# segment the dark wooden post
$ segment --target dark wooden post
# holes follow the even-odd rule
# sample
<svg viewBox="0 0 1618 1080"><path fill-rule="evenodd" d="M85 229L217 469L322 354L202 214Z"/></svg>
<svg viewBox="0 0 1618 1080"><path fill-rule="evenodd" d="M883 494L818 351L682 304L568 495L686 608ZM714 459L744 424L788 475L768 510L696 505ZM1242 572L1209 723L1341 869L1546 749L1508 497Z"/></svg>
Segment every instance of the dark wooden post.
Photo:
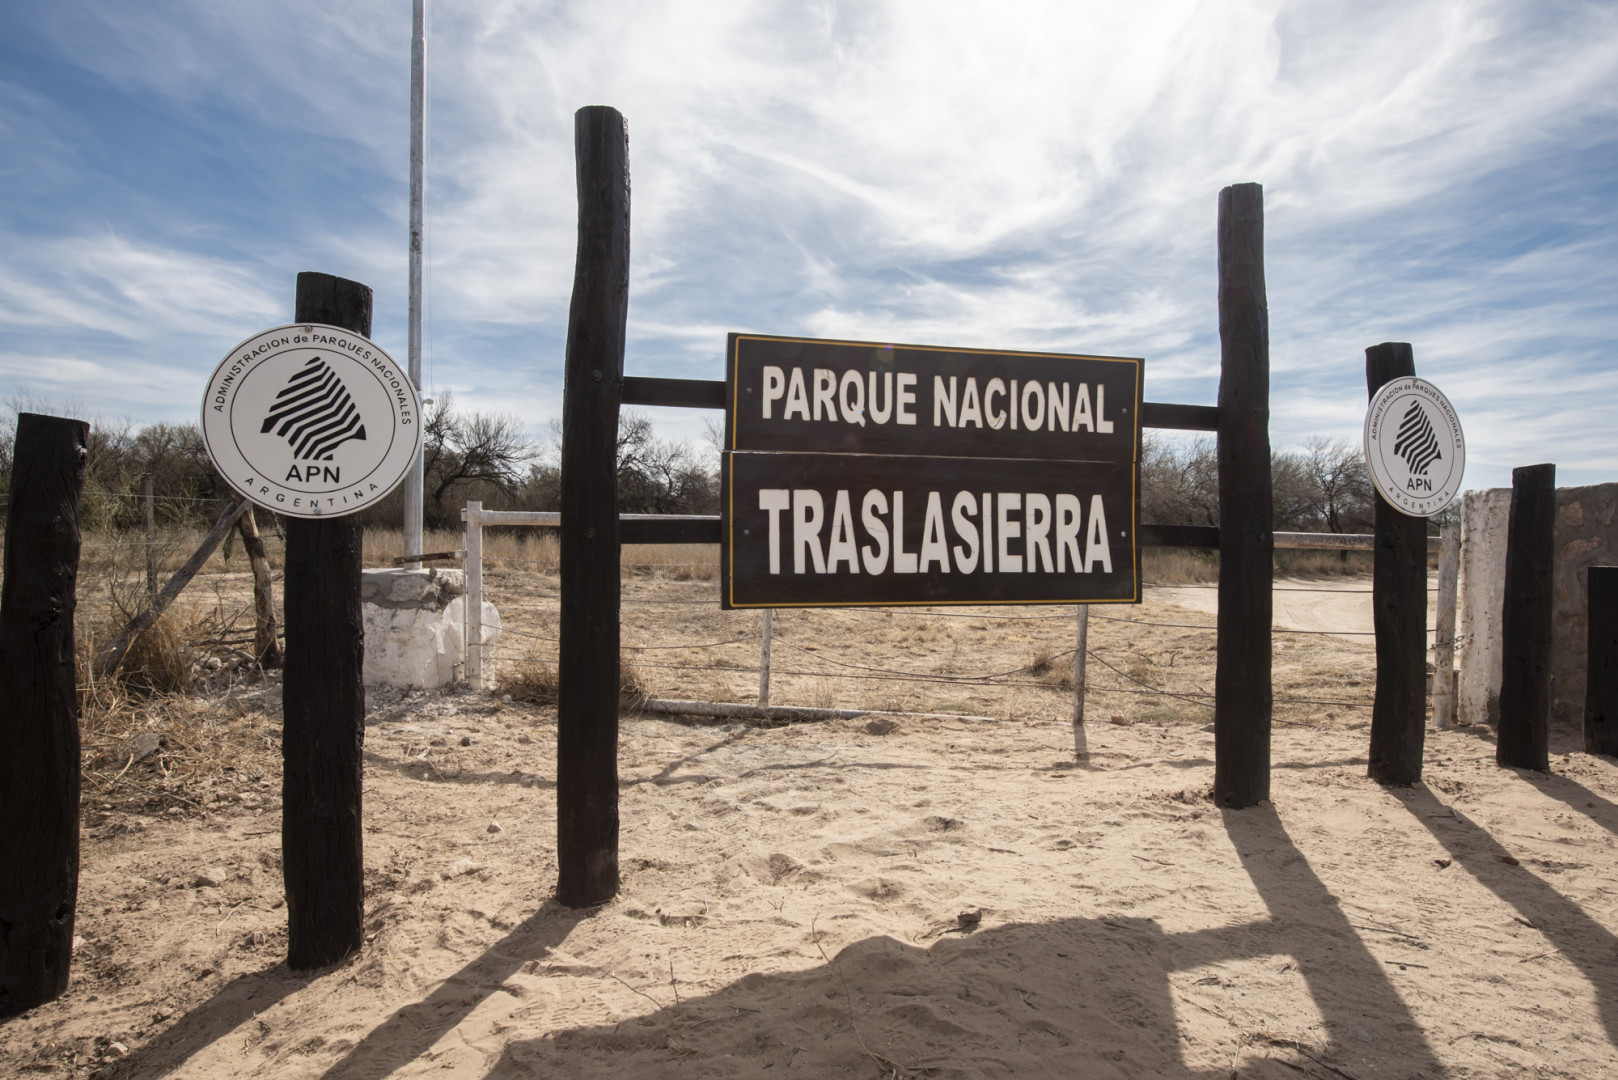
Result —
<svg viewBox="0 0 1618 1080"><path fill-rule="evenodd" d="M1587 597L1587 678L1584 720L1584 745L1587 753L1618 756L1618 567L1593 566L1588 569Z"/></svg>
<svg viewBox="0 0 1618 1080"><path fill-rule="evenodd" d="M1263 255L1263 193L1259 184L1239 184L1221 190L1218 205L1218 300L1221 346L1221 377L1218 394L1218 457L1220 532L1215 729L1215 801L1220 806L1242 808L1269 798L1272 673L1273 500L1270 470L1268 317Z"/></svg>
<svg viewBox="0 0 1618 1080"><path fill-rule="evenodd" d="M321 519L287 518L284 595L285 620L282 850L289 926L288 965L296 970L330 965L359 950L363 943L363 879L361 793L364 702L361 579L363 529L354 515ZM366 285L320 273L298 274L294 321L325 324L369 336L373 293Z"/></svg>
<svg viewBox="0 0 1618 1080"><path fill-rule="evenodd" d="M559 902L576 907L602 903L617 894L619 822L617 756L620 637L620 542L616 450L628 303L630 203L626 123L614 108L595 106L581 109L575 115L576 174L579 209L576 266L565 359L560 536L561 613L559 659L557 798Z"/></svg>
<svg viewBox="0 0 1618 1080"><path fill-rule="evenodd" d="M1421 778L1425 731L1425 696L1427 519L1404 514L1378 495L1375 501L1374 522L1373 618L1376 653L1376 685L1371 726L1368 777L1383 784L1407 786ZM1406 343L1383 343L1366 349L1366 373L1369 396L1374 396L1388 382L1415 374L1412 347Z"/></svg>
<svg viewBox="0 0 1618 1080"><path fill-rule="evenodd" d="M86 473L88 426L84 422L25 413L18 416L0 595L0 866L0 1016L15 1014L58 997L68 986L79 868L80 746L75 671L74 620L80 542L78 508Z"/></svg>
<svg viewBox="0 0 1618 1080"><path fill-rule="evenodd" d="M1548 729L1551 700L1551 655L1553 635L1553 535L1555 511L1555 464L1542 464L1514 469L1507 544L1502 625L1502 673L1496 762L1501 766L1548 771Z"/></svg>

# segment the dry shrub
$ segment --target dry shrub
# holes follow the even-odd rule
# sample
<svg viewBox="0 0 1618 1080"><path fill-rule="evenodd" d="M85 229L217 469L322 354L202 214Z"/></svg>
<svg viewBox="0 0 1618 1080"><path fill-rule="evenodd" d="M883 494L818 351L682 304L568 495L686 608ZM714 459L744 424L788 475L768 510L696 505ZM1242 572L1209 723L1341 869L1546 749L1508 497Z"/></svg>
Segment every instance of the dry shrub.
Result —
<svg viewBox="0 0 1618 1080"><path fill-rule="evenodd" d="M1024 670L1028 675L1036 677L1044 677L1051 673L1053 666L1053 648L1048 645L1042 645L1037 647L1033 654L1030 662Z"/></svg>
<svg viewBox="0 0 1618 1080"><path fill-rule="evenodd" d="M511 694L513 699L542 704L555 704L559 687L559 663L533 655L507 661L501 667L496 680L498 691ZM637 709L650 695L639 670L628 656L621 654L619 670L620 705L631 711Z"/></svg>
<svg viewBox="0 0 1618 1080"><path fill-rule="evenodd" d="M650 695L649 689L645 683L639 669L630 657L621 652L619 667L619 694L621 707L631 711L638 710Z"/></svg>
<svg viewBox="0 0 1618 1080"><path fill-rule="evenodd" d="M497 690L511 695L516 700L545 704L555 703L559 684L558 663L533 655L505 660L500 666L496 680Z"/></svg>
<svg viewBox="0 0 1618 1080"><path fill-rule="evenodd" d="M1074 686L1072 654L1059 658L1052 656L1052 650L1048 647L1040 650L1035 656L1035 665L1030 665L1030 673L1038 678L1041 683L1054 689L1071 690ZM1043 661L1043 670L1033 669Z"/></svg>
<svg viewBox="0 0 1618 1080"><path fill-rule="evenodd" d="M170 609L156 623L134 639L118 672L118 677L129 689L142 694L183 692L189 687L194 655L188 639L196 627L184 625L180 616Z"/></svg>

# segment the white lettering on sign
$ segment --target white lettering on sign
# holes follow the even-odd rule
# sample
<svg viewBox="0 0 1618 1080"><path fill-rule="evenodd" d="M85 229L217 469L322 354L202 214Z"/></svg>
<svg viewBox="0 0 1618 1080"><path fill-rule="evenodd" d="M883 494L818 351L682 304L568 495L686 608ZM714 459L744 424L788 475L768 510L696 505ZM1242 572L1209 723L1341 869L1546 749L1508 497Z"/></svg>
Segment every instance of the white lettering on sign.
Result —
<svg viewBox="0 0 1618 1080"><path fill-rule="evenodd" d="M783 574L782 544L790 545L791 574L925 573L993 574L1092 573L1097 568L1112 574L1111 550L1102 496L1091 494L1087 513L1083 497L1073 493L1008 492L988 493L927 491L919 549L904 551L906 501L904 492L869 489L859 499L861 532L856 526L850 490L780 489L759 491L759 509L767 512L768 564L770 575ZM781 524L782 511L791 512L790 538ZM832 507L828 522L828 496Z"/></svg>
<svg viewBox="0 0 1618 1080"><path fill-rule="evenodd" d="M1066 381L989 378L981 387L976 376L934 375L930 389L932 427L1070 433L1115 434L1115 419L1106 415L1105 385L1074 384ZM759 403L761 418L856 425L918 425L917 400L918 375L911 372L810 369L764 365Z"/></svg>

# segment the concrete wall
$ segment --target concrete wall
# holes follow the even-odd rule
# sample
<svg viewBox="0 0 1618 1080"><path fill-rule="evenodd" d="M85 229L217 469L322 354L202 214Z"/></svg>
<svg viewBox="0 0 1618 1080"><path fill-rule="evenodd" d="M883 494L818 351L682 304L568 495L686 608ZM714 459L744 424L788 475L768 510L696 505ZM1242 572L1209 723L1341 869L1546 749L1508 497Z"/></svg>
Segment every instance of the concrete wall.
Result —
<svg viewBox="0 0 1618 1080"><path fill-rule="evenodd" d="M1558 489L1554 538L1553 588L1554 602L1552 676L1553 722L1582 724L1586 673L1587 569L1593 565L1618 565L1618 483ZM1500 618L1502 609L1506 538L1509 518L1510 488L1469 491L1463 497L1463 541L1459 606L1460 634L1466 635L1460 654L1459 716L1462 722L1497 724L1501 665Z"/></svg>

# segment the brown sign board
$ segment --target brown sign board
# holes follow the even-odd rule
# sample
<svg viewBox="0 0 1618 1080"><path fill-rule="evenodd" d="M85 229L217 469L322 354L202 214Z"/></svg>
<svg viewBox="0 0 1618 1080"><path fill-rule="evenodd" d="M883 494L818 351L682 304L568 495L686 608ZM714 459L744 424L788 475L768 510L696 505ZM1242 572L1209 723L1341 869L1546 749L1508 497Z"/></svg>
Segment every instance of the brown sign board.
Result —
<svg viewBox="0 0 1618 1080"><path fill-rule="evenodd" d="M1136 359L814 340L731 334L728 347L726 451L722 463L722 603L725 608L1138 602L1140 597L1137 531L1142 361Z"/></svg>

